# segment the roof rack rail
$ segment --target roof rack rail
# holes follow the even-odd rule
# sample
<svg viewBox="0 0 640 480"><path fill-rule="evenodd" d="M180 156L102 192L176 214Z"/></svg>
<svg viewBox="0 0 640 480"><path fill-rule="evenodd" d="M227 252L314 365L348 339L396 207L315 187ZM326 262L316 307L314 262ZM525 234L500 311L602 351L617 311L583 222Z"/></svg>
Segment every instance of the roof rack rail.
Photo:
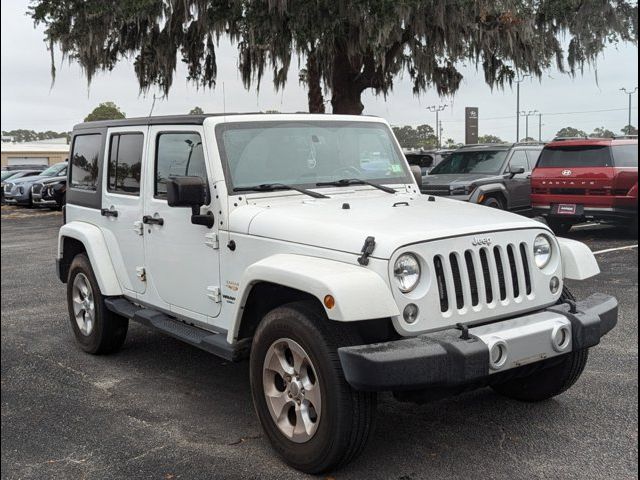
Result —
<svg viewBox="0 0 640 480"><path fill-rule="evenodd" d="M613 137L616 139L638 139L638 135L636 133L635 135L625 134L626 135L621 135Z"/></svg>

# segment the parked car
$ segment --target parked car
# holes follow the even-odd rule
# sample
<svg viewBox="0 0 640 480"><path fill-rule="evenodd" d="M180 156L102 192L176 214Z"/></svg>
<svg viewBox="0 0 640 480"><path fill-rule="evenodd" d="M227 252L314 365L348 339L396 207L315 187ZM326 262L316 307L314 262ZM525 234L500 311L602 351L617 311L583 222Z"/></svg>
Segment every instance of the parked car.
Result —
<svg viewBox="0 0 640 480"><path fill-rule="evenodd" d="M67 162L61 162L52 166L36 175L17 179L6 182L3 189L5 197L5 203L10 204L32 206L32 193L31 188L33 184L45 179L53 177L58 177L66 175Z"/></svg>
<svg viewBox="0 0 640 480"><path fill-rule="evenodd" d="M3 204L5 203L4 198L4 193L5 183L10 180L16 180L20 178L35 176L40 174L42 172L39 170L3 170L1 174L0 193L0 199Z"/></svg>
<svg viewBox="0 0 640 480"><path fill-rule="evenodd" d="M425 179L421 191L425 194L444 196L458 200L476 203L495 208L524 212L530 210L530 175L544 144L530 143L518 143L516 144L488 144L470 145L457 149L433 169Z"/></svg>
<svg viewBox="0 0 640 480"><path fill-rule="evenodd" d="M603 139L594 138L568 139L559 139L548 144L543 150L532 177L532 201L535 214L542 216L546 219L550 227L558 234L565 234L577 223L594 221L611 223L626 226L632 234L637 235L638 227L638 143L637 138Z"/></svg>
<svg viewBox="0 0 640 480"><path fill-rule="evenodd" d="M423 176L424 177L436 166L452 152L455 150L451 149L439 149L425 150L421 149L419 150L404 151L405 156L409 164L420 168Z"/></svg>
<svg viewBox="0 0 640 480"><path fill-rule="evenodd" d="M79 347L91 354L113 353L124 344L130 319L232 361L248 358L253 403L266 437L285 461L297 469L316 474L349 462L364 446L374 424L377 391L391 391L401 400L419 402L488 385L507 397L529 402L549 399L569 389L585 368L589 350L617 323L617 300L601 293L578 302L565 286L565 280L585 280L600 272L593 253L581 242L556 238L546 225L519 215L419 193L420 173L410 168L387 122L377 117L302 114L280 115L170 115L166 116L84 123L73 128L65 223L58 235L57 272L66 286L70 323ZM386 163L374 171L363 144L371 151L385 152Z"/></svg>
<svg viewBox="0 0 640 480"><path fill-rule="evenodd" d="M16 164L14 165L8 165L2 168L2 171L29 170L33 170L42 171L44 170L49 166L41 164L24 164L20 165Z"/></svg>
<svg viewBox="0 0 640 480"><path fill-rule="evenodd" d="M66 193L67 177L65 175L42 180L33 184L31 188L33 205L40 207L47 207L61 210L65 203Z"/></svg>

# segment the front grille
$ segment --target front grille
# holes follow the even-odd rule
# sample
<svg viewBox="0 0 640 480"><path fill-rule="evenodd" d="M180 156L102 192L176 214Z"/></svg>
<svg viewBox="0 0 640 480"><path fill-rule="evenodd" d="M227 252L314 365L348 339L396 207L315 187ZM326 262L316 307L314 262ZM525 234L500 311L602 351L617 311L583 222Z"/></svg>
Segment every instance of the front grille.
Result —
<svg viewBox="0 0 640 480"><path fill-rule="evenodd" d="M37 195L41 194L43 187L43 185L39 183L37 183L32 186L32 193Z"/></svg>
<svg viewBox="0 0 640 480"><path fill-rule="evenodd" d="M506 302L532 294L532 282L526 243L482 247L478 249L468 249L462 253L452 252L448 255L436 255L433 259L434 271L437 282L441 312L448 312L455 308L459 311L484 305L491 305L498 301Z"/></svg>

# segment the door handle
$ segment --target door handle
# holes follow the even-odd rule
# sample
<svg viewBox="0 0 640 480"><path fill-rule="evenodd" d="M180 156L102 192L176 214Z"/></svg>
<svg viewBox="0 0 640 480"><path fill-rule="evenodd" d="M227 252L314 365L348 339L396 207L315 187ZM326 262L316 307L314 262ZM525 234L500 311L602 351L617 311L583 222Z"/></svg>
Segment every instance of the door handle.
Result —
<svg viewBox="0 0 640 480"><path fill-rule="evenodd" d="M160 226L164 225L164 219L159 217L155 217L147 215L143 216L142 222L145 224L159 225Z"/></svg>
<svg viewBox="0 0 640 480"><path fill-rule="evenodd" d="M111 217L118 217L118 211L116 210L104 208L101 209L101 214L102 216Z"/></svg>

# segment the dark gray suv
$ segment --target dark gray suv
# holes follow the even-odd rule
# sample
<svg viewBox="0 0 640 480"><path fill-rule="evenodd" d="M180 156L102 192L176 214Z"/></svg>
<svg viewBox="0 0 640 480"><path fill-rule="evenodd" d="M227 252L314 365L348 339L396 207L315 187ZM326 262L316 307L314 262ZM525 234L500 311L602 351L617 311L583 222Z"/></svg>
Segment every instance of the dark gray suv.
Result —
<svg viewBox="0 0 640 480"><path fill-rule="evenodd" d="M544 145L540 143L520 143L516 144L481 144L462 147L449 154L448 157L431 170L427 176L423 178L422 193L449 197L455 199L486 205L491 207L516 211L530 210L531 172Z"/></svg>

